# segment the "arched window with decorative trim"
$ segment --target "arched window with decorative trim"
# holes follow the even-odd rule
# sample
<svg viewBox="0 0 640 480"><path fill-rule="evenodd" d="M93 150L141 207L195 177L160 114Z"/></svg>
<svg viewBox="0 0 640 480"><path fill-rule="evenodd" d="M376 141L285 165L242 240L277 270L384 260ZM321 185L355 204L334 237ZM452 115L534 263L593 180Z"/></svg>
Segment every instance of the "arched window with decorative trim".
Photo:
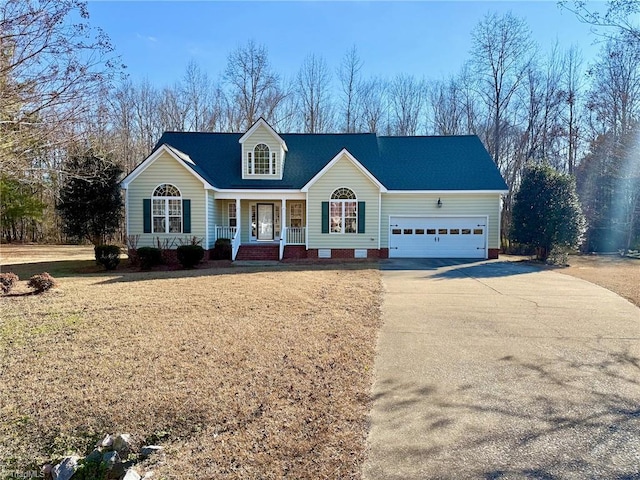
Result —
<svg viewBox="0 0 640 480"><path fill-rule="evenodd" d="M349 188L342 187L335 190L330 196L329 209L329 232L335 234L358 233L358 204L356 194Z"/></svg>
<svg viewBox="0 0 640 480"><path fill-rule="evenodd" d="M169 184L160 184L154 191L152 195L152 233L182 233L183 229L183 201L181 192L175 185Z"/></svg>
<svg viewBox="0 0 640 480"><path fill-rule="evenodd" d="M272 174L271 167L270 150L268 146L263 143L257 144L254 149L253 162L253 173L257 175L268 174Z"/></svg>

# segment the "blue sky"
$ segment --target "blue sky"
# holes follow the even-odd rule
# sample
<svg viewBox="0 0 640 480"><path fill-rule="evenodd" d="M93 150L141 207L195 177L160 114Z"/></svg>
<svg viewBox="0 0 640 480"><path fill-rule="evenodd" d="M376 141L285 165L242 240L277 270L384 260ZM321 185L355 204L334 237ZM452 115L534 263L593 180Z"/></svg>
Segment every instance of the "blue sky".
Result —
<svg viewBox="0 0 640 480"><path fill-rule="evenodd" d="M157 86L168 85L181 78L189 61L194 60L215 79L223 72L228 52L252 39L268 48L270 59L275 70L285 78L294 77L307 53L321 54L334 72L344 54L352 45L356 45L364 63L363 74L389 76L405 73L427 78L440 78L457 73L468 56L472 29L488 11L507 12L525 18L542 52L548 52L556 41L563 48L576 44L582 49L586 64L594 57L598 49L593 43L596 37L590 33L590 27L579 22L571 12L558 8L556 1L514 2L457 1L365 2L325 2L289 1L285 2L149 1L89 1L91 25L102 27L108 33L134 82L146 77Z"/></svg>

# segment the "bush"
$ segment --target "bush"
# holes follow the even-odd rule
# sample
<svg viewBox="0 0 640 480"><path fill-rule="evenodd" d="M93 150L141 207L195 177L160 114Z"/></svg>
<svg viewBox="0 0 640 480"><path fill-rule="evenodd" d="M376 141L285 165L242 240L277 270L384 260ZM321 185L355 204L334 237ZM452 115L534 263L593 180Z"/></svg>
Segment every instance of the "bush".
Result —
<svg viewBox="0 0 640 480"><path fill-rule="evenodd" d="M52 288L57 285L55 280L48 272L44 272L41 274L34 275L28 280L27 286L34 289L36 293L42 293Z"/></svg>
<svg viewBox="0 0 640 480"><path fill-rule="evenodd" d="M214 260L231 260L232 252L231 239L221 238L216 240L214 247L214 249L211 254L211 258Z"/></svg>
<svg viewBox="0 0 640 480"><path fill-rule="evenodd" d="M137 249L137 257L140 264L141 269L147 270L153 267L162 263L162 252L159 248L151 247L141 247Z"/></svg>
<svg viewBox="0 0 640 480"><path fill-rule="evenodd" d="M9 293L10 291L15 285L19 280L19 276L11 272L5 273L0 273L0 287L3 293Z"/></svg>
<svg viewBox="0 0 640 480"><path fill-rule="evenodd" d="M114 270L118 265L120 261L120 247L116 245L96 245L94 248L96 262L104 266L106 270Z"/></svg>
<svg viewBox="0 0 640 480"><path fill-rule="evenodd" d="M203 259L204 255L204 249L199 245L182 245L177 248L177 258L181 265L185 268L189 268L193 267L199 263Z"/></svg>

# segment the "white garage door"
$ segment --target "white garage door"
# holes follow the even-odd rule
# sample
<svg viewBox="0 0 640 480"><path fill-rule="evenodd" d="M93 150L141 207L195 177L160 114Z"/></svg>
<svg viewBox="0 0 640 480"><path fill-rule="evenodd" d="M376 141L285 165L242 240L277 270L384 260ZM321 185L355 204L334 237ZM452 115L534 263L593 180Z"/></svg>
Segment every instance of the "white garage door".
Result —
<svg viewBox="0 0 640 480"><path fill-rule="evenodd" d="M389 257L394 258L486 258L486 217L390 217L389 244Z"/></svg>

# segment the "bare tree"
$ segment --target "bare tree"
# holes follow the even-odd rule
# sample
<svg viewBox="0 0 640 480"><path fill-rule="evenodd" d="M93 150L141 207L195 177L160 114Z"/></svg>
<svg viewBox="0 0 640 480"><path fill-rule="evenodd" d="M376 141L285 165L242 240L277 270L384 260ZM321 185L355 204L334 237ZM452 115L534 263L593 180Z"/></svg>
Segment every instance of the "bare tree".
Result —
<svg viewBox="0 0 640 480"><path fill-rule="evenodd" d="M614 136L625 135L636 120L640 119L640 41L623 32L616 37L608 40L601 51L598 61L589 69L588 74L593 79L588 99L588 108L592 113L590 125L594 135L603 134L611 130Z"/></svg>
<svg viewBox="0 0 640 480"><path fill-rule="evenodd" d="M363 63L358 54L357 49L354 45L344 56L338 70L338 76L341 88L341 116L344 123L341 127L342 131L348 133L352 133L358 131L360 126L361 108L361 85L362 81L360 72L362 68Z"/></svg>
<svg viewBox="0 0 640 480"><path fill-rule="evenodd" d="M388 95L391 119L392 117L390 128L394 135L398 135L405 136L416 135L425 106L426 94L426 89L424 81L415 79L415 77L403 74L399 74L390 82L388 90Z"/></svg>
<svg viewBox="0 0 640 480"><path fill-rule="evenodd" d="M375 133L383 131L383 122L386 111L386 95L387 85L385 81L379 78L372 78L361 83L362 108L363 128L366 132Z"/></svg>
<svg viewBox="0 0 640 480"><path fill-rule="evenodd" d="M224 77L230 88L230 105L238 111L229 111L227 115L232 128L239 131L246 130L262 115L268 122L274 122L277 108L283 100L285 96L281 86L279 77L271 68L266 47L257 45L252 39L245 46L237 48L229 55Z"/></svg>
<svg viewBox="0 0 640 480"><path fill-rule="evenodd" d="M596 28L614 28L631 36L640 41L640 25L638 21L640 18L640 3L636 0L608 0L605 12L600 12L591 8L585 0L575 0L571 2L564 0L558 2L560 6L576 14L576 15L581 22L593 25ZM605 33L604 36L611 36Z"/></svg>
<svg viewBox="0 0 640 480"><path fill-rule="evenodd" d="M78 139L73 135L78 131L75 127L95 105L99 95L105 96L111 80L119 68L108 38L101 30L92 28L88 23L88 13L85 2L77 0L4 0L0 5L0 146L2 169L5 174L19 177L25 169L31 168L30 159L35 145L46 145L50 148L61 148Z"/></svg>
<svg viewBox="0 0 640 480"><path fill-rule="evenodd" d="M506 127L510 104L518 88L524 79L535 48L525 21L509 13L500 16L496 13L490 13L476 26L472 33L473 44L471 52L472 66L478 82L477 89L487 109L487 117L491 127L485 140L494 159L500 167L503 162L502 136L501 128Z"/></svg>
<svg viewBox="0 0 640 480"><path fill-rule="evenodd" d="M435 135L461 135L464 131L463 121L465 116L461 96L460 87L455 77L451 77L445 81L437 81L431 84L429 91L432 131Z"/></svg>
<svg viewBox="0 0 640 480"><path fill-rule="evenodd" d="M311 54L305 58L297 77L297 93L300 104L301 118L305 133L320 133L327 132L333 127L333 106L331 100L331 75L326 63L322 57Z"/></svg>
<svg viewBox="0 0 640 480"><path fill-rule="evenodd" d="M567 170L569 174L574 175L577 162L577 156L580 134L579 102L582 89L582 58L580 52L575 45L565 52L562 83L565 97L565 108L563 114L563 122L566 128L567 160Z"/></svg>

